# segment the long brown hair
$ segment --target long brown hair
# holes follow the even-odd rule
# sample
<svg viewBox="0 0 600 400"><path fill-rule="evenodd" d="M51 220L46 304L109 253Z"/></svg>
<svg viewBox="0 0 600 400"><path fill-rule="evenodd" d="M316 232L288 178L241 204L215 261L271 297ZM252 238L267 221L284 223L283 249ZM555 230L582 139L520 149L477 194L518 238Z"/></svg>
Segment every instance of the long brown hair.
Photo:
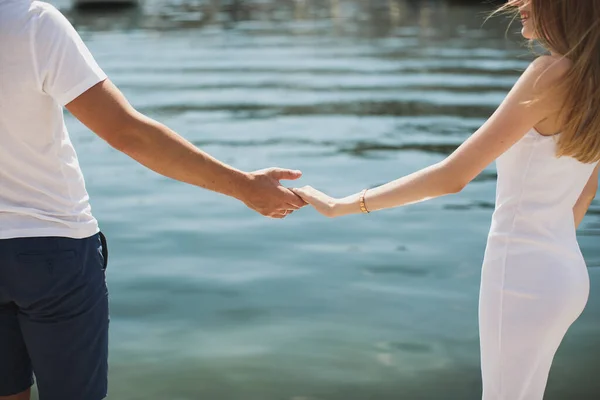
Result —
<svg viewBox="0 0 600 400"><path fill-rule="evenodd" d="M525 0L531 4L533 22L536 32L537 40L543 47L572 61L572 66L567 74L555 88L551 88L548 93L559 93L565 98L558 118L563 124L557 143L557 156L571 156L584 163L600 161L600 0ZM507 11L519 6L524 0L510 0L498 11Z"/></svg>

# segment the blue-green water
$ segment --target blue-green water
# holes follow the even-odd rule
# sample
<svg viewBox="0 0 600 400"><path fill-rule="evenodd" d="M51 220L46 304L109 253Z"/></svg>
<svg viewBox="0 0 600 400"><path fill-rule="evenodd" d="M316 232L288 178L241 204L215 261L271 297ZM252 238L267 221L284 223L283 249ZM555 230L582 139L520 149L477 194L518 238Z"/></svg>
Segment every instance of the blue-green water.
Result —
<svg viewBox="0 0 600 400"><path fill-rule="evenodd" d="M265 219L227 198L168 180L141 167L106 145L69 116L68 124L86 177L94 212L110 241L111 343L110 399L308 400L477 399L480 394L478 355L477 302L480 267L494 201L495 176L493 165L461 194L395 210L334 220L326 220L307 208L282 221ZM116 12L76 12L63 0L56 2L74 23L104 69L138 109L163 122L220 159L246 170L278 166L302 169L304 176L297 185L310 184L336 195L345 195L402 176L443 158L480 125L501 100L529 59L527 52L500 18L482 25L487 8L441 1L355 0L221 2L152 0L139 9ZM580 231L580 242L590 268L592 292L588 308L569 333L557 357L546 399L600 399L600 381L596 377L600 347L600 203L595 202Z"/></svg>

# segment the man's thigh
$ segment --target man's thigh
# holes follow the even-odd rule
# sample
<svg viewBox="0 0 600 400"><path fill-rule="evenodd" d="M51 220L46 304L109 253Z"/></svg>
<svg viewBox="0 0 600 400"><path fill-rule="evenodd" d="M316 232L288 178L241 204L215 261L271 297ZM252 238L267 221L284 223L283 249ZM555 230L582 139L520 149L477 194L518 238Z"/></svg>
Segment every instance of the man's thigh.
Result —
<svg viewBox="0 0 600 400"><path fill-rule="evenodd" d="M99 235L84 239L52 238L35 238L17 254L14 275L18 279L12 282L15 302L19 310L18 318L20 327L35 374L40 400L100 400L107 396L108 320L108 293L105 281L105 259Z"/></svg>

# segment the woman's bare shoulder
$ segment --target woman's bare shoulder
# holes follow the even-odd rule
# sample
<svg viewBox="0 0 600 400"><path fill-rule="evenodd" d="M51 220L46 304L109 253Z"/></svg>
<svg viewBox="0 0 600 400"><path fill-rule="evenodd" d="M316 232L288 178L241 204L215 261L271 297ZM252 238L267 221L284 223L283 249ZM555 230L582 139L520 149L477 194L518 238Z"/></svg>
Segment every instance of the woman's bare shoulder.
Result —
<svg viewBox="0 0 600 400"><path fill-rule="evenodd" d="M531 63L530 67L532 71L534 97L540 100L538 106L545 108L547 117L535 124L535 129L543 135L554 135L560 132L563 125L559 119L561 110L564 104L565 97L561 92L567 88L559 86L563 81L573 66L573 62L565 57L551 56L540 56ZM556 90L557 88L562 90Z"/></svg>
<svg viewBox="0 0 600 400"><path fill-rule="evenodd" d="M536 88L542 89L550 85L554 85L566 76L573 66L573 62L565 57L549 55L545 55L537 58L530 64L529 69L532 77L536 78Z"/></svg>

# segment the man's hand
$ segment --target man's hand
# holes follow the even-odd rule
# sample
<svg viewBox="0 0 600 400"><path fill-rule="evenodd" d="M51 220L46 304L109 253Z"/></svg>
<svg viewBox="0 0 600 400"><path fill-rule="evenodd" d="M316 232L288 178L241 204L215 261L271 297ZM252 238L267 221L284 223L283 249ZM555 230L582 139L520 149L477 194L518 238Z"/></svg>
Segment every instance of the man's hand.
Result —
<svg viewBox="0 0 600 400"><path fill-rule="evenodd" d="M302 174L298 171L276 168L271 168L253 172L249 174L249 183L245 190L241 199L248 207L265 216L281 219L307 204L301 198L288 189L282 186L279 181L284 179L289 180L294 180L300 178Z"/></svg>
<svg viewBox="0 0 600 400"><path fill-rule="evenodd" d="M91 88L66 106L73 115L116 149L128 155L143 165L158 173L171 178L239 199L252 209L263 215L275 218L282 218L306 204L302 199L279 183L280 179L298 179L302 174L298 171L272 168L249 173L244 172L227 165L204 152L165 126L137 112L127 101L120 91L108 79Z"/></svg>

